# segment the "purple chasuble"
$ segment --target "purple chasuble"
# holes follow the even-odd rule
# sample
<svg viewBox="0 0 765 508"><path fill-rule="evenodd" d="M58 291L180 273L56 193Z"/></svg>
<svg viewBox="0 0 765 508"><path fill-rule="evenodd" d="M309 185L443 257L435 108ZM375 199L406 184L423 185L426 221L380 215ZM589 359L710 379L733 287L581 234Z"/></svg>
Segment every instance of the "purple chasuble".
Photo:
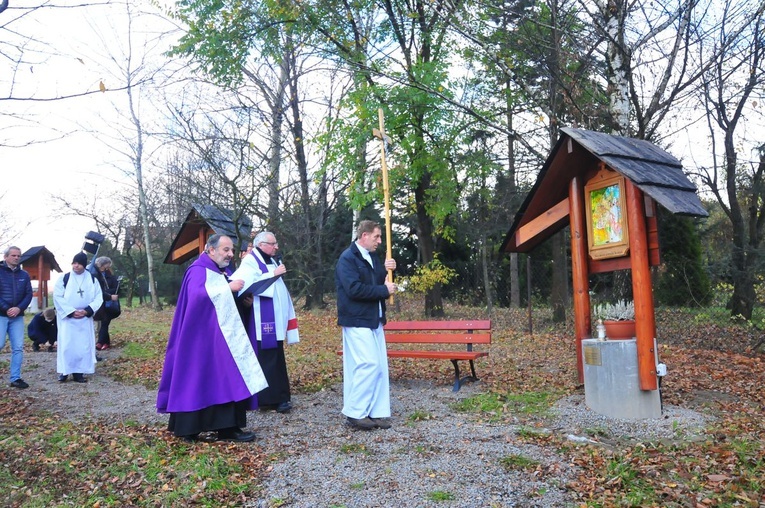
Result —
<svg viewBox="0 0 765 508"><path fill-rule="evenodd" d="M218 265L204 252L185 272L169 336L164 364L157 397L157 410L161 413L190 412L216 405L247 400L252 396L218 322L218 316L213 302L207 292L205 284L210 270L225 277ZM235 306L233 292L231 305Z"/></svg>
<svg viewBox="0 0 765 508"><path fill-rule="evenodd" d="M260 336L261 338L260 349L274 349L278 347L273 299L256 295L259 299L260 307ZM250 253L259 265L261 272L265 274L269 273L267 266L255 255L254 251ZM248 329L253 331L256 326L254 317L254 313L250 312L249 317Z"/></svg>

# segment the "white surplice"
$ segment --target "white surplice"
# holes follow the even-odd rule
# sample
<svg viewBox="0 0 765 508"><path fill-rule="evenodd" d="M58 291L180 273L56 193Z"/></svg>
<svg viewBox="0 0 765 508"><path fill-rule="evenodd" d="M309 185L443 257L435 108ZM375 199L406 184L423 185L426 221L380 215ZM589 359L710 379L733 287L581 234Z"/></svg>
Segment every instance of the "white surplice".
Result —
<svg viewBox="0 0 765 508"><path fill-rule="evenodd" d="M253 305L250 311L254 317L257 340L261 340L261 322L260 297L273 299L276 336L278 341L286 340L288 344L299 343L299 333L296 322L294 327L290 327L290 321L297 319L291 297L283 280L280 276L274 283L254 298ZM244 257L239 268L228 278L232 280L245 280L244 288L239 292L240 296L255 282L274 277L274 272L278 265L272 262L266 264L263 258L256 249ZM263 271L253 255L257 257L266 267L267 271Z"/></svg>
<svg viewBox="0 0 765 508"><path fill-rule="evenodd" d="M94 324L92 315L81 318L67 317L76 310L89 308L94 312L100 308L103 302L102 290L97 280L87 270L81 274L70 272L66 288L64 284L64 276L58 278L54 290L54 303L56 314L58 331L57 358L57 373L67 375L73 373L91 374L95 372L96 357L95 352L95 335Z"/></svg>

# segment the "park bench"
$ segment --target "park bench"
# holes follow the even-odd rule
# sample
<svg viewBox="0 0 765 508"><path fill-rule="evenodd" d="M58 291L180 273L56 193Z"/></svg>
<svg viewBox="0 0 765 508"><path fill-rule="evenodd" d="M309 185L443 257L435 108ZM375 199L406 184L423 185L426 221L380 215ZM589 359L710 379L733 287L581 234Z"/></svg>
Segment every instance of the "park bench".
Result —
<svg viewBox="0 0 765 508"><path fill-rule="evenodd" d="M396 349L388 348L387 352L388 358L441 359L446 359L451 361L454 367L455 378L453 391L457 392L465 381L478 379L475 370L474 362L477 358L488 356L488 351L477 351L473 349L474 344L491 344L491 320L464 320L462 321L390 321L384 327L386 344L412 344L429 346L425 349L412 349L408 348ZM471 375L461 378L458 361L469 361ZM464 345L465 349L458 350L453 347L445 349L434 346Z"/></svg>

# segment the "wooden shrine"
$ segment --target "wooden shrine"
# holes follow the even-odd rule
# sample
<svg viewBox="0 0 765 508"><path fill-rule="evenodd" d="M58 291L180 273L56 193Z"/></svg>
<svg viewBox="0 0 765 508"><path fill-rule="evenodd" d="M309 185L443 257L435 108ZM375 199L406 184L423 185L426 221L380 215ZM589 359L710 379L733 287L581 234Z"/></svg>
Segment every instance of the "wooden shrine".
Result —
<svg viewBox="0 0 765 508"><path fill-rule="evenodd" d="M534 186L519 210L502 246L503 252L528 252L567 225L571 228L572 281L579 381L583 381L582 341L592 337L591 308L588 279L590 274L625 269L631 270L636 327L637 365L640 390L658 390L655 343L656 330L650 266L658 265L660 261L656 207L657 203L672 213L691 216L708 216L696 194L696 188L683 173L681 162L651 142L578 129L562 128L561 136L541 170Z"/></svg>
<svg viewBox="0 0 765 508"><path fill-rule="evenodd" d="M231 237L236 248L240 250L246 250L249 242L249 236L252 229L252 222L246 215L235 215L232 211L209 205L193 204L192 208L171 245L168 254L164 260L164 264L181 264L196 257L204 251L207 240L212 234L222 234Z"/></svg>
<svg viewBox="0 0 765 508"><path fill-rule="evenodd" d="M51 269L61 273L62 271L56 260L54 255L44 246L37 246L29 249L23 253L20 259L20 263L23 269L29 273L31 281L37 281L37 287L34 292L34 297L37 302L37 309L42 310L48 306L49 299L48 282L50 279Z"/></svg>

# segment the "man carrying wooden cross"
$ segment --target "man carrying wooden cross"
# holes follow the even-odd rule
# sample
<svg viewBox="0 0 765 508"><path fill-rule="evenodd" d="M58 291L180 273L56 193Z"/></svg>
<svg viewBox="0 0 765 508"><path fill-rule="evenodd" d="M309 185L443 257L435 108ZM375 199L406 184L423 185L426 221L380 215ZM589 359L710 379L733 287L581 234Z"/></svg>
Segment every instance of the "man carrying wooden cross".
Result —
<svg viewBox="0 0 765 508"><path fill-rule="evenodd" d="M363 219L358 226L356 240L341 255L337 263L335 277L337 293L338 325L342 326L343 344L343 359L344 405L342 411L351 425L363 429L390 428L390 424L386 419L391 416L387 353L383 326L386 322L385 311L385 300L396 292L396 285L386 279L386 270L395 270L396 261L391 258L382 263L377 255L371 255L382 242L380 225L373 221Z"/></svg>

